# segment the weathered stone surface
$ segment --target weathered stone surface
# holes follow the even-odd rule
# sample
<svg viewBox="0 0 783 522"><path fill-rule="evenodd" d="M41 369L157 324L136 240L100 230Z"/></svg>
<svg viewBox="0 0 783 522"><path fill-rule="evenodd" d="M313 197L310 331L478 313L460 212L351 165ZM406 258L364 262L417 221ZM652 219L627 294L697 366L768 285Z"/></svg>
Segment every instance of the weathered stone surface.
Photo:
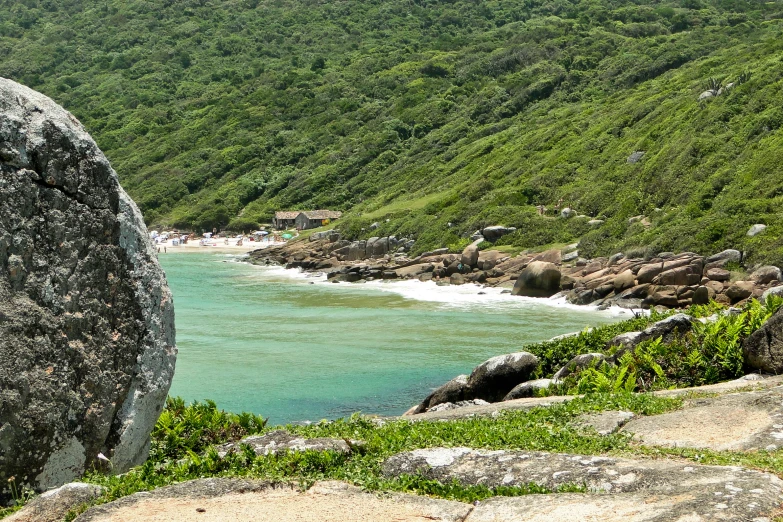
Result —
<svg viewBox="0 0 783 522"><path fill-rule="evenodd" d="M723 282L724 281L729 281L731 275L729 271L721 268L710 268L704 271L704 276L711 280Z"/></svg>
<svg viewBox="0 0 783 522"><path fill-rule="evenodd" d="M481 399L471 399L473 400L459 401L455 403L449 402L444 402L432 407L429 411L432 412L439 412L446 411L473 406L481 406L490 404L490 403Z"/></svg>
<svg viewBox="0 0 783 522"><path fill-rule="evenodd" d="M475 267L478 261L479 255L479 250L477 246L473 244L466 246L462 253L461 262L464 266Z"/></svg>
<svg viewBox="0 0 783 522"><path fill-rule="evenodd" d="M0 308L0 499L9 497L7 477L16 476L16 485L44 490L64 484L95 464L99 451L110 457L117 472L142 462L147 456L150 432L159 415L170 385L176 356L172 299L139 211L120 186L115 171L75 117L44 96L11 81L0 78Z"/></svg>
<svg viewBox="0 0 783 522"><path fill-rule="evenodd" d="M536 379L538 380L527 381L516 386L501 400L505 401L523 398L534 397L539 390L545 390L558 382L554 379Z"/></svg>
<svg viewBox="0 0 783 522"><path fill-rule="evenodd" d="M605 411L597 413L581 415L574 420L573 424L580 427L593 429L600 435L608 435L616 432L629 421L635 417L634 413L626 411Z"/></svg>
<svg viewBox="0 0 783 522"><path fill-rule="evenodd" d="M536 368L538 364L538 358L534 355L527 352L517 352L491 358L474 369L468 379L466 390L466 397L471 399L478 398L491 402L496 402L501 400L518 384L529 380L530 375Z"/></svg>
<svg viewBox="0 0 783 522"><path fill-rule="evenodd" d="M783 280L780 268L770 265L764 266L757 269L750 275L749 279L758 284L766 284L776 280L777 281Z"/></svg>
<svg viewBox="0 0 783 522"><path fill-rule="evenodd" d="M765 290L760 298L761 302L765 302L768 297L773 295L778 296L783 296L783 285L779 285Z"/></svg>
<svg viewBox="0 0 783 522"><path fill-rule="evenodd" d="M483 502L468 517L468 521L485 520L489 521L508 520L542 521L560 520L643 521L672 522L725 520L740 521L762 520L779 506L783 481L771 474L737 467L706 466L665 460L636 460L610 457L557 454L529 451L489 451L458 447L416 450L391 456L382 466L386 477L420 473L427 478L447 482L454 480L466 485L482 485L490 487L535 484L552 489L568 484L584 484L591 493L604 493L599 495L583 494L533 495L511 499L494 499ZM546 497L543 501L530 503L530 497ZM567 512L563 505L574 506Z"/></svg>
<svg viewBox="0 0 783 522"><path fill-rule="evenodd" d="M79 507L101 496L105 490L103 487L91 484L74 482L66 484L56 489L45 492L29 501L23 509L5 519L6 522L62 522L70 511Z"/></svg>
<svg viewBox="0 0 783 522"><path fill-rule="evenodd" d="M766 230L767 226L768 225L760 224L753 224L749 229L746 234L747 236L752 237L753 237Z"/></svg>
<svg viewBox="0 0 783 522"><path fill-rule="evenodd" d="M520 274L512 290L513 295L533 297L550 297L560 290L560 284L561 274L557 266L552 263L541 261L534 261L529 264Z"/></svg>
<svg viewBox="0 0 783 522"><path fill-rule="evenodd" d="M754 288L754 284L749 281L737 281L729 286L725 291L725 295L734 303L747 298L752 295Z"/></svg>
<svg viewBox="0 0 783 522"><path fill-rule="evenodd" d="M670 341L675 333L679 334L683 334L691 330L693 321L692 317L686 314L678 313L655 323L646 329L640 332L629 332L617 335L606 344L607 349L614 346L619 348L614 355L613 359L616 359L642 342L648 340L660 337L666 342Z"/></svg>
<svg viewBox="0 0 783 522"><path fill-rule="evenodd" d="M704 286L699 286L694 292L692 299L693 304L697 305L701 305L709 303L710 298L714 296L714 291L712 296L710 296L710 291L708 287Z"/></svg>
<svg viewBox="0 0 783 522"><path fill-rule="evenodd" d="M657 263L651 264L643 265L639 270L636 275L637 280L638 284L651 283L655 277L661 273L664 270L663 263Z"/></svg>
<svg viewBox="0 0 783 522"><path fill-rule="evenodd" d="M495 241L504 235L506 235L516 231L515 227L493 226L484 228L481 232L482 236L488 241L493 242Z"/></svg>
<svg viewBox="0 0 783 522"><path fill-rule="evenodd" d="M776 374L783 374L783 308L768 319L767 322L745 339L742 346L745 363L748 367L763 373Z"/></svg>
<svg viewBox="0 0 783 522"><path fill-rule="evenodd" d="M411 410L409 414L416 414L424 412L432 407L442 403L455 403L461 401L465 398L465 388L467 387L468 375L459 375L446 383L435 390L426 398L416 408Z"/></svg>
<svg viewBox="0 0 783 522"><path fill-rule="evenodd" d="M600 353L588 353L586 354L581 354L574 357L564 366L553 375L553 379L560 380L575 372L593 365L599 364L605 359L605 355Z"/></svg>
<svg viewBox="0 0 783 522"><path fill-rule="evenodd" d="M742 256L741 252L735 249L728 249L713 255L706 258L706 263L713 263L721 261L737 263L741 263Z"/></svg>
<svg viewBox="0 0 783 522"><path fill-rule="evenodd" d="M626 424L623 430L634 434L635 438L646 445L727 450L774 449L783 446L783 430L780 423L783 416L783 395L779 389L763 391L735 393L715 398L696 399L687 402L682 410L654 416L635 419Z"/></svg>
<svg viewBox="0 0 783 522"><path fill-rule="evenodd" d="M614 290L618 294L623 291L632 287L635 285L635 277L631 270L625 270L616 277L613 282Z"/></svg>
<svg viewBox="0 0 783 522"><path fill-rule="evenodd" d="M109 503L91 508L79 517L77 522L113 522L118 521L151 522L157 521L176 522L191 522L195 520L208 520L212 522L242 521L247 522L362 522L366 521L389 522L420 522L436 520L446 522L463 522L473 507L468 504L408 494L377 494L365 492L355 486L335 481L317 482L306 491L290 484L223 478L213 478L190 481L147 492L138 493Z"/></svg>
<svg viewBox="0 0 783 522"><path fill-rule="evenodd" d="M218 453L222 458L229 453L241 451L243 445L250 446L257 455L266 455L289 451L334 451L340 453L350 453L353 447L360 446L364 443L357 441L351 441L351 446L343 439L321 437L309 439L293 434L285 430L276 430L265 434L246 437L239 441L224 444L217 447Z"/></svg>

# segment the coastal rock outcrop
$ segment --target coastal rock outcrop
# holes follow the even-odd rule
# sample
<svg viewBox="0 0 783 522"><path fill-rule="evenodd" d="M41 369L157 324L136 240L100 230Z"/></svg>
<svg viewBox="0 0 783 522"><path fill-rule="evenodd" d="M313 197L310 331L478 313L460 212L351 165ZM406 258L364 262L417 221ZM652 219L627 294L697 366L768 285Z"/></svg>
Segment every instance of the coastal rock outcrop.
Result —
<svg viewBox="0 0 783 522"><path fill-rule="evenodd" d="M543 261L533 261L524 268L520 274L512 290L512 294L516 295L534 297L549 297L557 293L560 289L561 272L554 263Z"/></svg>
<svg viewBox="0 0 783 522"><path fill-rule="evenodd" d="M50 99L12 81L0 78L0 500L9 499L11 476L18 491L27 486L40 491L62 485L93 467L106 469L106 463L97 459L100 452L111 460L113 472L121 472L144 461L149 449L149 436L165 402L173 374L176 354L172 297L138 209L121 188L115 171L79 122Z"/></svg>

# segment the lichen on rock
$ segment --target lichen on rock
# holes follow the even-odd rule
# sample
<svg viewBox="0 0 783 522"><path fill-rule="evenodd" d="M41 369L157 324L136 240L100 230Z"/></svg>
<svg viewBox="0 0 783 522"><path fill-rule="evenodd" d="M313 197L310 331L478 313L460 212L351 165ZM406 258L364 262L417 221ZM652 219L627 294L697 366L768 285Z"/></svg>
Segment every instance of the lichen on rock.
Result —
<svg viewBox="0 0 783 522"><path fill-rule="evenodd" d="M123 471L147 458L150 433L165 402L173 375L176 353L172 297L138 209L121 187L108 161L76 118L45 96L9 80L0 78L0 501L9 497L8 479L13 476L16 486L41 490L58 486L79 476L85 469L105 465L96 458L100 452L110 458L114 472Z"/></svg>

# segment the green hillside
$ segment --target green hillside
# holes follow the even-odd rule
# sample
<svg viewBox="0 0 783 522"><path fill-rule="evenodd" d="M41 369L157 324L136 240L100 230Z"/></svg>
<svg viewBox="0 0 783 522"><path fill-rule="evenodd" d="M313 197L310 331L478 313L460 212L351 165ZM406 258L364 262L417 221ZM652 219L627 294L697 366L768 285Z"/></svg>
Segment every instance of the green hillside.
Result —
<svg viewBox="0 0 783 522"><path fill-rule="evenodd" d="M783 263L781 204L783 200L783 3L734 0L617 1L605 0L347 0L327 2L283 0L0 0L0 76L17 80L54 98L81 119L106 153L149 224L198 229L221 226L247 230L269 220L274 210L328 208L349 211L340 228L357 238L376 220L381 228L372 233L416 236L418 249L466 243L466 236L481 226L501 224L520 228L500 241L523 248L581 239L582 255L604 254L623 248L709 252L728 247L747 249L755 260ZM586 220L537 216L535 205L555 206L559 202L605 223L590 228ZM737 85L710 100L697 101L711 79ZM754 222L770 225L765 233L750 239L744 234ZM628 217L647 215L651 226L628 222ZM626 161L635 150L647 152L637 164Z"/></svg>

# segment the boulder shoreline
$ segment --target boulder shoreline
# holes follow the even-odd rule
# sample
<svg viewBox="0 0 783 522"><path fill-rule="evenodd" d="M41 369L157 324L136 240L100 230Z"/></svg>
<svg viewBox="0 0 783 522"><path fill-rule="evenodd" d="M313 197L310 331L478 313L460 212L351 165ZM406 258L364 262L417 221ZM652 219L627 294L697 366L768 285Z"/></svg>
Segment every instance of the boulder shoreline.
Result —
<svg viewBox="0 0 783 522"><path fill-rule="evenodd" d="M620 252L608 258L584 259L577 256L576 245L537 253L528 252L512 255L493 249L479 249L480 239L469 245L460 253L450 252L445 248L410 257L411 240L388 237L352 242L342 239L339 233L331 231L312 234L309 241L298 241L249 252L248 262L258 265L277 265L306 272L324 274L330 282L350 282L415 280L454 285L471 283L493 288L500 288L514 295L532 297L564 297L568 303L605 308L615 306L627 309L680 309L713 301L726 305L741 306L750 298L763 299L765 295L783 293L781 269L773 266L756 266L744 271L742 264L743 254L737 250L726 250L707 257L687 251L683 253L664 252L650 258L631 258Z"/></svg>

